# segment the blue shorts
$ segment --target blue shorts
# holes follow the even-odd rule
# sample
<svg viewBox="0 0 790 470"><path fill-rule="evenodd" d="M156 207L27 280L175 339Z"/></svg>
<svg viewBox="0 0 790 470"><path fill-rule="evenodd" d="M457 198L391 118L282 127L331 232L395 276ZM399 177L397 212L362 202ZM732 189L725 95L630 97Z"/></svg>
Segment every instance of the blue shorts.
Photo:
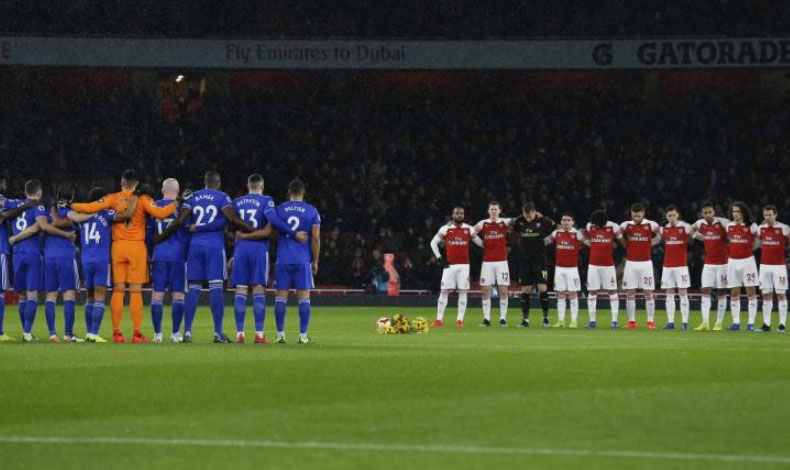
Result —
<svg viewBox="0 0 790 470"><path fill-rule="evenodd" d="M67 291L79 289L79 273L76 259L72 258L44 258L44 282L46 292Z"/></svg>
<svg viewBox="0 0 790 470"><path fill-rule="evenodd" d="M253 286L257 285L268 286L269 258L269 253L259 247L246 245L248 246L235 247L234 254L232 276L232 286Z"/></svg>
<svg viewBox="0 0 790 470"><path fill-rule="evenodd" d="M107 287L111 286L111 271L109 262L104 263L100 262L93 262L89 263L82 263L84 282L86 289L92 289L96 286L100 286Z"/></svg>
<svg viewBox="0 0 790 470"><path fill-rule="evenodd" d="M217 248L199 245L192 245L189 250L187 264L187 278L189 281L214 280L224 280L226 277L225 253L224 248Z"/></svg>
<svg viewBox="0 0 790 470"><path fill-rule="evenodd" d="M310 264L282 264L278 263L275 267L275 288L279 290L284 290L294 288L298 290L306 290L314 288L312 270Z"/></svg>
<svg viewBox="0 0 790 470"><path fill-rule="evenodd" d="M173 261L154 261L152 265L152 283L154 292L164 292L169 289L172 292L186 292L186 263Z"/></svg>
<svg viewBox="0 0 790 470"><path fill-rule="evenodd" d="M41 255L30 253L19 253L13 255L13 260L14 278L13 287L16 292L35 291L42 290L44 287L42 267L43 263Z"/></svg>
<svg viewBox="0 0 790 470"><path fill-rule="evenodd" d="M0 291L4 291L9 290L10 286L10 278L8 268L8 255L4 254L0 254Z"/></svg>

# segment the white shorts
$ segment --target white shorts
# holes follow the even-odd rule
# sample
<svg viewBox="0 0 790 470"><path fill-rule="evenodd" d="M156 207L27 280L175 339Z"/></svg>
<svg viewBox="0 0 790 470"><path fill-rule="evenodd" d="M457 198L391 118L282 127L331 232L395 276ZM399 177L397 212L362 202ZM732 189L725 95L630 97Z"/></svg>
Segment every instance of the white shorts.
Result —
<svg viewBox="0 0 790 470"><path fill-rule="evenodd" d="M676 288L685 289L690 288L690 278L689 271L687 266L682 266L680 267L664 267L662 271L661 286L662 289Z"/></svg>
<svg viewBox="0 0 790 470"><path fill-rule="evenodd" d="M444 268L442 274L441 285L441 289L453 289L468 290L470 286L470 268L469 264L455 264Z"/></svg>
<svg viewBox="0 0 790 470"><path fill-rule="evenodd" d="M754 257L740 259L729 259L727 267L727 288L735 288L743 286L748 287L754 287L759 285L758 271Z"/></svg>
<svg viewBox="0 0 790 470"><path fill-rule="evenodd" d="M727 287L727 264L719 265L715 265L705 264L702 271L701 284L701 288L710 288L723 289Z"/></svg>
<svg viewBox="0 0 790 470"><path fill-rule="evenodd" d="M491 286L495 285L502 286L509 286L510 284L509 269L507 261L491 262L484 261L481 268L480 283L481 286Z"/></svg>
<svg viewBox="0 0 790 470"><path fill-rule="evenodd" d="M778 293L784 293L787 289L787 269L785 265L772 265L760 264L759 279L760 290L764 292L770 292L775 291Z"/></svg>
<svg viewBox="0 0 790 470"><path fill-rule="evenodd" d="M580 278L578 268L574 267L555 267L554 284L554 290L557 292L578 292L580 289Z"/></svg>
<svg viewBox="0 0 790 470"><path fill-rule="evenodd" d="M625 268L623 278L623 289L633 289L654 290L655 284L654 274L652 261L630 261L626 260Z"/></svg>
<svg viewBox="0 0 790 470"><path fill-rule="evenodd" d="M587 287L588 291L606 290L612 291L617 290L616 273L614 266L605 266L589 265L587 275Z"/></svg>
<svg viewBox="0 0 790 470"><path fill-rule="evenodd" d="M10 283L8 267L8 257L4 254L0 254L0 295L4 295L3 292L10 289Z"/></svg>

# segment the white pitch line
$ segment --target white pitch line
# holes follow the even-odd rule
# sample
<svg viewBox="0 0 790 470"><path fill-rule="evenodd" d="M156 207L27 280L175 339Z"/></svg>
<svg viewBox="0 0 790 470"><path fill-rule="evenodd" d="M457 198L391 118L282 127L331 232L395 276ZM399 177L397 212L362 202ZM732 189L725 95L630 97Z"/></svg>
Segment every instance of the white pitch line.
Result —
<svg viewBox="0 0 790 470"><path fill-rule="evenodd" d="M103 437L0 436L0 443L29 444L93 444L118 445L182 446L223 448L260 448L311 449L366 452L375 451L403 451L412 452L507 455L520 456L536 455L573 457L629 458L647 460L665 460L743 462L790 464L790 456L770 455L685 453L679 452L666 452L570 449L554 448L499 447L405 444L394 444L351 442L341 442L250 440L175 439Z"/></svg>

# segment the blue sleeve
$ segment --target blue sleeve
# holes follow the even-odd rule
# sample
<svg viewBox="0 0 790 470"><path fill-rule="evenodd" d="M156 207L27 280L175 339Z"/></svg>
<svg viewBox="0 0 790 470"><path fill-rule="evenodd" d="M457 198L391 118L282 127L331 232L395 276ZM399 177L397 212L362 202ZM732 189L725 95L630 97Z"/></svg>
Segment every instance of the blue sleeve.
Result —
<svg viewBox="0 0 790 470"><path fill-rule="evenodd" d="M0 200L3 204L3 208L8 209L14 209L18 207L23 204L22 200L16 199L0 199Z"/></svg>
<svg viewBox="0 0 790 470"><path fill-rule="evenodd" d="M314 216L312 221L312 225L321 225L321 219L319 214L317 210L315 210Z"/></svg>
<svg viewBox="0 0 790 470"><path fill-rule="evenodd" d="M293 229L280 219L276 212L274 208L268 207L264 213L267 218L269 223L278 231L287 235L293 237L297 234Z"/></svg>
<svg viewBox="0 0 790 470"><path fill-rule="evenodd" d="M39 218L37 217L43 216L47 217L49 222L51 222L51 218L46 209L43 205L38 205L34 210L34 218Z"/></svg>

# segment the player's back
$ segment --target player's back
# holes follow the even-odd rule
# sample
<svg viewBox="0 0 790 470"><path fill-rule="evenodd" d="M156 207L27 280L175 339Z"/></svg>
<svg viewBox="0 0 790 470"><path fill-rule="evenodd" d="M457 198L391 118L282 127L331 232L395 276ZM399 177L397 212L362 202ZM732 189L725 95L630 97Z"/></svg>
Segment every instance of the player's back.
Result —
<svg viewBox="0 0 790 470"><path fill-rule="evenodd" d="M228 220L222 212L223 207L232 206L232 201L226 193L213 189L205 188L198 191L184 203L181 207L192 209L188 224L197 226L197 231L192 234L190 244L195 245L210 246L220 248L224 246L223 230Z"/></svg>
<svg viewBox="0 0 790 470"><path fill-rule="evenodd" d="M317 209L313 206L303 201L287 201L277 207L276 213L279 218L291 227L295 232L304 231L308 233L310 239L305 243L301 243L289 236L282 236L278 239L277 252L277 262L280 264L310 264L312 260L311 246L312 236L312 226L316 225L320 225L321 221Z"/></svg>
<svg viewBox="0 0 790 470"><path fill-rule="evenodd" d="M161 261L186 262L186 254L189 241L189 233L186 227L182 227L165 240L160 243L154 245L152 257L153 261ZM152 236L163 233L168 226L178 217L181 207L179 207L171 216L164 219L149 217L147 222L151 228L149 232ZM158 207L166 207L173 203L172 199L163 198L153 204Z"/></svg>
<svg viewBox="0 0 790 470"><path fill-rule="evenodd" d="M138 204L138 210L130 220L124 223L112 224L112 238L114 241L125 240L144 240L144 224L142 228L135 225L140 223L140 218L136 219L140 208ZM133 192L124 190L106 196L112 201L111 209L119 212L123 212L131 202L133 197Z"/></svg>
<svg viewBox="0 0 790 470"><path fill-rule="evenodd" d="M56 235L44 234L44 245L43 249L45 258L74 258L76 254L76 249L74 243L69 239ZM69 209L64 208L62 209L57 209L58 213L58 216L65 219L69 210ZM47 217L49 224L54 223L51 214L47 213ZM74 228L73 224L68 228L62 229L67 232L73 232Z"/></svg>
<svg viewBox="0 0 790 470"><path fill-rule="evenodd" d="M46 216L47 212L43 205L39 205L28 209L11 222L12 226L12 234L16 235L22 232L29 227L36 223L37 216ZM13 247L13 253L18 254L25 253L41 255L42 251L41 239L39 235L35 235L17 243ZM23 202L25 203L32 200L28 198Z"/></svg>
<svg viewBox="0 0 790 470"><path fill-rule="evenodd" d="M234 210L241 220L249 224L257 230L265 227L268 223L268 219L265 213L268 209L275 207L273 199L269 196L258 194L248 194L233 200L233 206ZM244 247L255 247L262 250L268 250L269 244L269 239L263 239L259 240L239 240L235 243L237 248Z"/></svg>
<svg viewBox="0 0 790 470"><path fill-rule="evenodd" d="M10 254L9 234L11 231L11 221L6 219L0 226L0 254ZM18 207L23 204L23 200L13 199L3 199L3 209L13 209Z"/></svg>
<svg viewBox="0 0 790 470"><path fill-rule="evenodd" d="M110 209L103 210L95 214L88 220L80 224L81 259L83 264L94 263L100 263L105 264L110 262L113 222L116 211Z"/></svg>

